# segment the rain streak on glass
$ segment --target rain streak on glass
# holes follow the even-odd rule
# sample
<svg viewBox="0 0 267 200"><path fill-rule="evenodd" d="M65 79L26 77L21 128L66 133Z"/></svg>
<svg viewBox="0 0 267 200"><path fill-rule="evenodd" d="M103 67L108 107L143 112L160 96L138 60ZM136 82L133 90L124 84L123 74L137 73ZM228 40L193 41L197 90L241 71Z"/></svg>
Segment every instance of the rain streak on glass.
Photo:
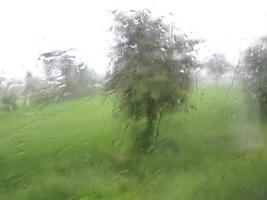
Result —
<svg viewBox="0 0 267 200"><path fill-rule="evenodd" d="M80 200L103 199L170 200L177 199L190 200L194 199L203 200L263 200L267 198L267 149L266 145L267 135L267 33L266 28L267 14L265 2L219 1L215 3L211 1L153 1L97 2L93 5L82 1L53 2L49 0L45 4L37 1L11 3L7 2L0 3L0 19L2 30L0 52L3 58L0 67L0 200Z"/></svg>

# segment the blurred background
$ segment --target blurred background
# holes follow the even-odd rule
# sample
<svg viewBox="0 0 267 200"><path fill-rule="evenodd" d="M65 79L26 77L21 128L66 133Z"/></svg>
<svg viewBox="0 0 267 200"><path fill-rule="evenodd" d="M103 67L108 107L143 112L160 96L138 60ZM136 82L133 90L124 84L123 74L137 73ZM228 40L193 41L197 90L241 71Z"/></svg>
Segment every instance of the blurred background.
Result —
<svg viewBox="0 0 267 200"><path fill-rule="evenodd" d="M0 2L0 53L1 57L0 68L0 200L27 199L45 200L134 199L180 199L263 200L267 198L267 149L266 145L267 133L267 19L266 2L262 0L247 1L213 0L194 1L190 0L105 1L65 0L27 0L23 1L12 0Z"/></svg>

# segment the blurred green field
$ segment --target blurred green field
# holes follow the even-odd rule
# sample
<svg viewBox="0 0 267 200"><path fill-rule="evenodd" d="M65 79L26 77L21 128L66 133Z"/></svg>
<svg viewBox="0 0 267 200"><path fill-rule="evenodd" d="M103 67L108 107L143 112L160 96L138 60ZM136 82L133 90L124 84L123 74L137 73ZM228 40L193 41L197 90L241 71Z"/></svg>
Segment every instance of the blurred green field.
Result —
<svg viewBox="0 0 267 200"><path fill-rule="evenodd" d="M91 98L84 98L51 104L42 108L36 108L22 107L14 113L0 113L0 200L89 200L93 199L116 200L214 200L267 200L267 151L266 144L267 127L248 117L241 93L237 88L211 87L200 87L193 92L190 103L195 106L193 108L164 118L160 127L160 134L157 144L152 152L146 155L131 153L130 148L130 138L125 131L125 122L112 114L113 100L99 95Z"/></svg>

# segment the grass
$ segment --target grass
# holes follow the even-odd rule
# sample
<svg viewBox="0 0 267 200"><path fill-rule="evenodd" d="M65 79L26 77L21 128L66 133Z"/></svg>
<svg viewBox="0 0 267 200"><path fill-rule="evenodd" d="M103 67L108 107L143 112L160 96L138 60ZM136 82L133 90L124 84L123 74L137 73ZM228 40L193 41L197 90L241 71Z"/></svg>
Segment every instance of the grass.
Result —
<svg viewBox="0 0 267 200"><path fill-rule="evenodd" d="M115 117L112 111L113 103L111 99L98 96L88 99L81 98L60 103L54 103L40 109L36 108L21 107L15 113L0 113L0 200L87 200L91 199L116 200L126 200L130 199L143 200L233 200L265 200L267 196L267 149L265 144L267 131L266 126L248 118L246 112L246 105L243 101L242 96L237 88L228 89L223 87L201 87L192 94L193 109L164 117L160 127L160 136L154 150L149 155L137 155L130 152L130 137L124 132L125 122Z"/></svg>

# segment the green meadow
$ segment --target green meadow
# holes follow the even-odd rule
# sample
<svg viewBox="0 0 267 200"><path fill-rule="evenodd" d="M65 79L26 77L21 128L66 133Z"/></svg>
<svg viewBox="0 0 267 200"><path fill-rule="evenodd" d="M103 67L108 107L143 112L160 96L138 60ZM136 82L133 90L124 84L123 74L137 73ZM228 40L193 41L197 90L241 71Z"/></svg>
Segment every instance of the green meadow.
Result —
<svg viewBox="0 0 267 200"><path fill-rule="evenodd" d="M126 130L127 122L117 116L113 111L115 98L98 95L74 99L41 107L20 106L17 111L10 113L0 112L0 200L89 200L93 199L106 200L261 200L267 199L267 149L266 144L267 126L250 117L247 106L240 90L236 87L210 87L206 86L193 89L188 108L164 117L160 126L160 134L151 151L147 155L131 151L131 137Z"/></svg>

